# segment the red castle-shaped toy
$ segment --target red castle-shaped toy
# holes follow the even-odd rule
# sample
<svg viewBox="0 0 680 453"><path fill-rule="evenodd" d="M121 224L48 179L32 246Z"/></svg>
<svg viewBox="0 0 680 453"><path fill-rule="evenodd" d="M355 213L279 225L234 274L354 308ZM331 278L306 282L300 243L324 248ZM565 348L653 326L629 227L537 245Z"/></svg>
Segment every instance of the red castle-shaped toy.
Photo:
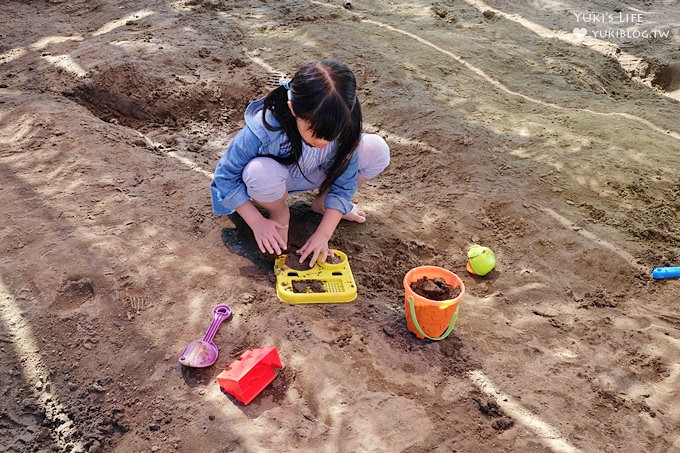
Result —
<svg viewBox="0 0 680 453"><path fill-rule="evenodd" d="M239 401L247 405L269 384L273 381L276 376L273 369L283 368L276 347L266 347L246 351L224 371L218 375L216 379L222 389L233 396Z"/></svg>

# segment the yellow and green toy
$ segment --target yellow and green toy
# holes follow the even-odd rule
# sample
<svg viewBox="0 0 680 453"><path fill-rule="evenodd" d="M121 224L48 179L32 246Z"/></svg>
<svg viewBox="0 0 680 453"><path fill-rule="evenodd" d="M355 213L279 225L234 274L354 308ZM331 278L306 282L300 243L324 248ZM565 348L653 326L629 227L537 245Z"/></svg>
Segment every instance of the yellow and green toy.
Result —
<svg viewBox="0 0 680 453"><path fill-rule="evenodd" d="M475 275L484 276L491 272L495 268L496 262L495 256L492 250L488 247L475 244L470 247L467 254L468 258L467 269L470 273Z"/></svg>

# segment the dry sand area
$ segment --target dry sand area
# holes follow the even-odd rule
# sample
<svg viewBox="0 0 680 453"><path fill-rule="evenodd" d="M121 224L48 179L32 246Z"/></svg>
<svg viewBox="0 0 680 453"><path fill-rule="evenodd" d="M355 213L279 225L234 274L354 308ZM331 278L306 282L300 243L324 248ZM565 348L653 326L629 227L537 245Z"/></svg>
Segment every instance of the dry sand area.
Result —
<svg viewBox="0 0 680 453"><path fill-rule="evenodd" d="M680 279L652 280L653 267L680 265L680 5L677 1L355 0L352 10L335 0L4 0L0 14L0 451L239 452L676 452L680 451ZM243 122L246 104L266 93L281 74L291 75L301 64L325 58L345 61L356 71L367 131L382 134L393 150L389 169L358 191L356 199L368 213L367 224L341 223L331 244L348 255L360 293L354 303L290 305L277 300L272 258L261 256L239 217L212 215L209 186L215 163ZM430 263L460 274L467 288L454 332L442 342L418 340L406 327L402 281L407 270ZM214 378L247 349L276 346L284 366L270 385L247 407L222 392ZM215 366L204 369L187 369L176 361L185 344L204 335L216 304L229 303L234 313L214 337L221 354ZM309 209L310 195L294 196L290 243L300 245L321 219ZM486 278L467 274L465 252L473 242L492 247L499 262Z"/></svg>

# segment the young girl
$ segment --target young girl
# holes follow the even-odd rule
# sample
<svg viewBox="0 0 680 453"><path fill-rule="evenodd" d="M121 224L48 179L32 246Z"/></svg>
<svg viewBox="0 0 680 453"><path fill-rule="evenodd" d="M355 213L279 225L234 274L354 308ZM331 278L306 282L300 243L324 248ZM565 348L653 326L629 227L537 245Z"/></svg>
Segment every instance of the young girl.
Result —
<svg viewBox="0 0 680 453"><path fill-rule="evenodd" d="M245 113L246 126L237 134L218 163L211 186L214 213L228 215L236 211L252 229L261 252L281 254L287 247L290 214L286 199L288 193L319 189L319 194L312 203L311 209L323 216L316 230L299 251L301 264L311 255L309 266L313 266L319 256L324 263L329 253L328 242L341 219L365 223L365 212L351 202L358 185L382 172L389 162L389 148L383 139L376 135L362 134L362 113L356 94L356 81L353 73L346 65L333 61L321 61L301 67L290 82L280 81L280 86L261 99L250 104ZM255 206L253 201L269 212L269 219L265 218Z"/></svg>

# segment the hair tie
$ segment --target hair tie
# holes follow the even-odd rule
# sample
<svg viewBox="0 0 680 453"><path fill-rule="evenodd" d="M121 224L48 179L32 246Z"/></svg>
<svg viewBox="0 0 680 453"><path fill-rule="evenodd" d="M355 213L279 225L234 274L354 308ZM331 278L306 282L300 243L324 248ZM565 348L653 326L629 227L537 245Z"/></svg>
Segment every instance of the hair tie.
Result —
<svg viewBox="0 0 680 453"><path fill-rule="evenodd" d="M292 93L290 85L290 81L285 80L284 78L280 78L278 82L280 86L283 86L287 91L287 96L289 101L293 100L292 99Z"/></svg>

